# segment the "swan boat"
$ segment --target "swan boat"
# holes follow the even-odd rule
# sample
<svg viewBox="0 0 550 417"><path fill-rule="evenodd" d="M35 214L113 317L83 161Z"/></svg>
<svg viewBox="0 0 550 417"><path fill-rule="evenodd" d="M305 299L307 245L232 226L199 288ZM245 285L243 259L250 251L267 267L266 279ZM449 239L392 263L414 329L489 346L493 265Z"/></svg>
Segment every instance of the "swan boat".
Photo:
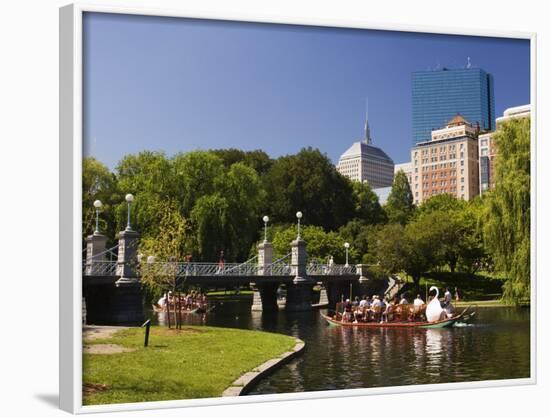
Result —
<svg viewBox="0 0 550 417"><path fill-rule="evenodd" d="M461 321L464 316L465 310L459 314L445 319L432 322L424 321L400 321L378 322L346 322L339 320L332 316L320 313L322 317L326 320L328 324L332 326L347 327L372 328L415 328L413 327L422 328L442 328L454 326L454 323Z"/></svg>
<svg viewBox="0 0 550 417"><path fill-rule="evenodd" d="M203 307L197 307L189 310L184 308L179 308L179 312L183 314L202 314L211 312L214 308L215 306L213 305L207 308ZM166 313L166 307L164 306L162 307L157 304L152 304L153 311L156 313ZM170 308L170 312L173 313L175 308L171 304Z"/></svg>
<svg viewBox="0 0 550 417"><path fill-rule="evenodd" d="M439 292L437 287L431 286L430 291L434 290L436 294L432 300L427 304L425 313L427 320L421 321L376 321L366 322L344 321L338 319L335 311L333 315L329 315L321 313L321 315L327 322L330 326L349 327L372 328L441 328L450 327L459 322L466 322L474 318L475 312L469 312L469 307L458 314L449 316L441 306L439 299Z"/></svg>

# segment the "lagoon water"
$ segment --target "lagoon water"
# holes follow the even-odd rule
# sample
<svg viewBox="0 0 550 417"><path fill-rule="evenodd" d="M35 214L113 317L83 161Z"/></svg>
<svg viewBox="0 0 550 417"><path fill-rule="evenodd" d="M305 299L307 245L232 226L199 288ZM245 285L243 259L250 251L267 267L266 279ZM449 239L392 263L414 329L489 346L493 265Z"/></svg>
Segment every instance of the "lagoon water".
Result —
<svg viewBox="0 0 550 417"><path fill-rule="evenodd" d="M319 311L300 313L285 313L263 314L259 312L239 314L210 314L202 318L196 315L186 315L186 323L260 330L288 334L306 341L306 352L261 381L249 395L294 392L409 385L525 378L530 377L530 312L528 308L480 308L475 324L445 329L365 329L330 327L320 316Z"/></svg>

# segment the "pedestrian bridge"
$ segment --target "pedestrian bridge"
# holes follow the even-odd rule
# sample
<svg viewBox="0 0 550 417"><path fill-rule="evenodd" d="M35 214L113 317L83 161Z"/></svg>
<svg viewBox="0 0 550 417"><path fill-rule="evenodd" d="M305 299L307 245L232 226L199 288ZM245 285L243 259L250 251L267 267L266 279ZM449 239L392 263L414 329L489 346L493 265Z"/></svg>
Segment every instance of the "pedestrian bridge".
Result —
<svg viewBox="0 0 550 417"><path fill-rule="evenodd" d="M243 263L214 263L192 262L151 262L137 263L135 270L137 276L152 275L159 277L173 278L188 284L241 284L259 281L264 282L277 282L284 283L292 281L297 274L298 266L280 261L263 265L253 261L254 259ZM309 263L306 267L306 276L318 281L336 280L340 277L347 279L361 274L360 268L355 265L331 264ZM108 281L116 280L121 277L120 271L124 270L116 260L109 261L88 261L83 266L83 277Z"/></svg>
<svg viewBox="0 0 550 417"><path fill-rule="evenodd" d="M141 280L148 276L171 287L184 288L188 285L198 286L202 289L247 285L251 285L260 296L263 311L277 311L277 290L281 284L286 287L287 296L285 311L302 311L311 309L312 288L317 283L323 283L330 303L334 304L345 294L352 294L351 286L366 283L366 269L364 265L336 264L325 264L308 260L305 241L298 238L290 243L291 252L274 261L273 246L266 240L258 246L258 255L242 263L208 262L183 262L171 259L158 262L152 255L146 258L139 254L139 234L128 228L118 234L118 244L111 248L105 250L107 238L99 233L95 233L87 238L87 246L83 254L84 261L82 267L83 291L90 317L94 317L97 323L107 324L138 323L144 316Z"/></svg>

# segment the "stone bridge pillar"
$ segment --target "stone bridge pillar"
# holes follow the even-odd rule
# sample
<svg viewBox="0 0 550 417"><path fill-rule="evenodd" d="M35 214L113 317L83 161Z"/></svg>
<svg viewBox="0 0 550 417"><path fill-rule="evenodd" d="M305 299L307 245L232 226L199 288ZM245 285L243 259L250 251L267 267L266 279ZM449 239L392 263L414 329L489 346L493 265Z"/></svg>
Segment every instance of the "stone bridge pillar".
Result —
<svg viewBox="0 0 550 417"><path fill-rule="evenodd" d="M139 324L144 321L143 298L141 288L141 284L137 274L138 268L138 255L139 233L131 229L127 229L119 233L119 242L117 268L116 275L120 278L116 281L115 300L112 315L114 323L130 323Z"/></svg>
<svg viewBox="0 0 550 417"><path fill-rule="evenodd" d="M271 275L271 269L270 267L273 261L273 248L271 243L267 241L263 241L265 242L258 244L258 275Z"/></svg>
<svg viewBox="0 0 550 417"><path fill-rule="evenodd" d="M107 237L99 233L95 233L88 236L86 240L87 242L86 252L85 271L85 275L93 275L93 263L107 260L105 254L101 254L106 248Z"/></svg>
<svg viewBox="0 0 550 417"><path fill-rule="evenodd" d="M294 277L292 283L288 284L287 288L286 311L306 311L311 309L312 297L312 291L315 281L307 276L307 257L306 242L299 238L291 242L291 260L292 270Z"/></svg>
<svg viewBox="0 0 550 417"><path fill-rule="evenodd" d="M278 283L263 283L260 276L257 281L253 283L254 295L254 300L252 308L253 311L275 312L278 311L277 296ZM270 267L273 261L273 249L272 244L267 241L265 241L258 245L258 275L263 276L271 275L271 269Z"/></svg>
<svg viewBox="0 0 550 417"><path fill-rule="evenodd" d="M120 232L118 236L119 240L118 253L118 257L116 274L119 278L116 285L135 283L139 281L137 276L138 260L139 233L132 230L125 230Z"/></svg>

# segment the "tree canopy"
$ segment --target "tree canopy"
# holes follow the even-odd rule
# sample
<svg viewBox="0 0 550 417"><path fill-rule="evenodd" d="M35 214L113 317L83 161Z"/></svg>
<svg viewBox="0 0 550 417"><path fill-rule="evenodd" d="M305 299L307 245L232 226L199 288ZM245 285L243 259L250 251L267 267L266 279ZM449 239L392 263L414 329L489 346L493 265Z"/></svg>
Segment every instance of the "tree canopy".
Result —
<svg viewBox="0 0 550 417"><path fill-rule="evenodd" d="M503 123L493 137L494 144L497 150L494 173L495 177L495 188L485 196L484 223L484 242L493 259L496 269L503 272L507 278L504 288L504 297L507 301L516 303L530 296L530 181L530 118L522 118L507 121Z"/></svg>
<svg viewBox="0 0 550 417"><path fill-rule="evenodd" d="M352 193L352 186L349 180L339 174L326 155L315 149L306 148L294 155L284 156L276 160L265 178L266 190L270 203L267 208L268 214L274 221L282 223L291 223L295 221L295 215L296 211L302 211L307 218L309 224L320 226L328 230L334 230L343 225L353 217L355 208Z"/></svg>
<svg viewBox="0 0 550 417"><path fill-rule="evenodd" d="M413 196L406 174L401 170L395 174L391 190L385 208L388 220L391 223L398 223L402 225L406 224L412 215L414 210L413 200Z"/></svg>

